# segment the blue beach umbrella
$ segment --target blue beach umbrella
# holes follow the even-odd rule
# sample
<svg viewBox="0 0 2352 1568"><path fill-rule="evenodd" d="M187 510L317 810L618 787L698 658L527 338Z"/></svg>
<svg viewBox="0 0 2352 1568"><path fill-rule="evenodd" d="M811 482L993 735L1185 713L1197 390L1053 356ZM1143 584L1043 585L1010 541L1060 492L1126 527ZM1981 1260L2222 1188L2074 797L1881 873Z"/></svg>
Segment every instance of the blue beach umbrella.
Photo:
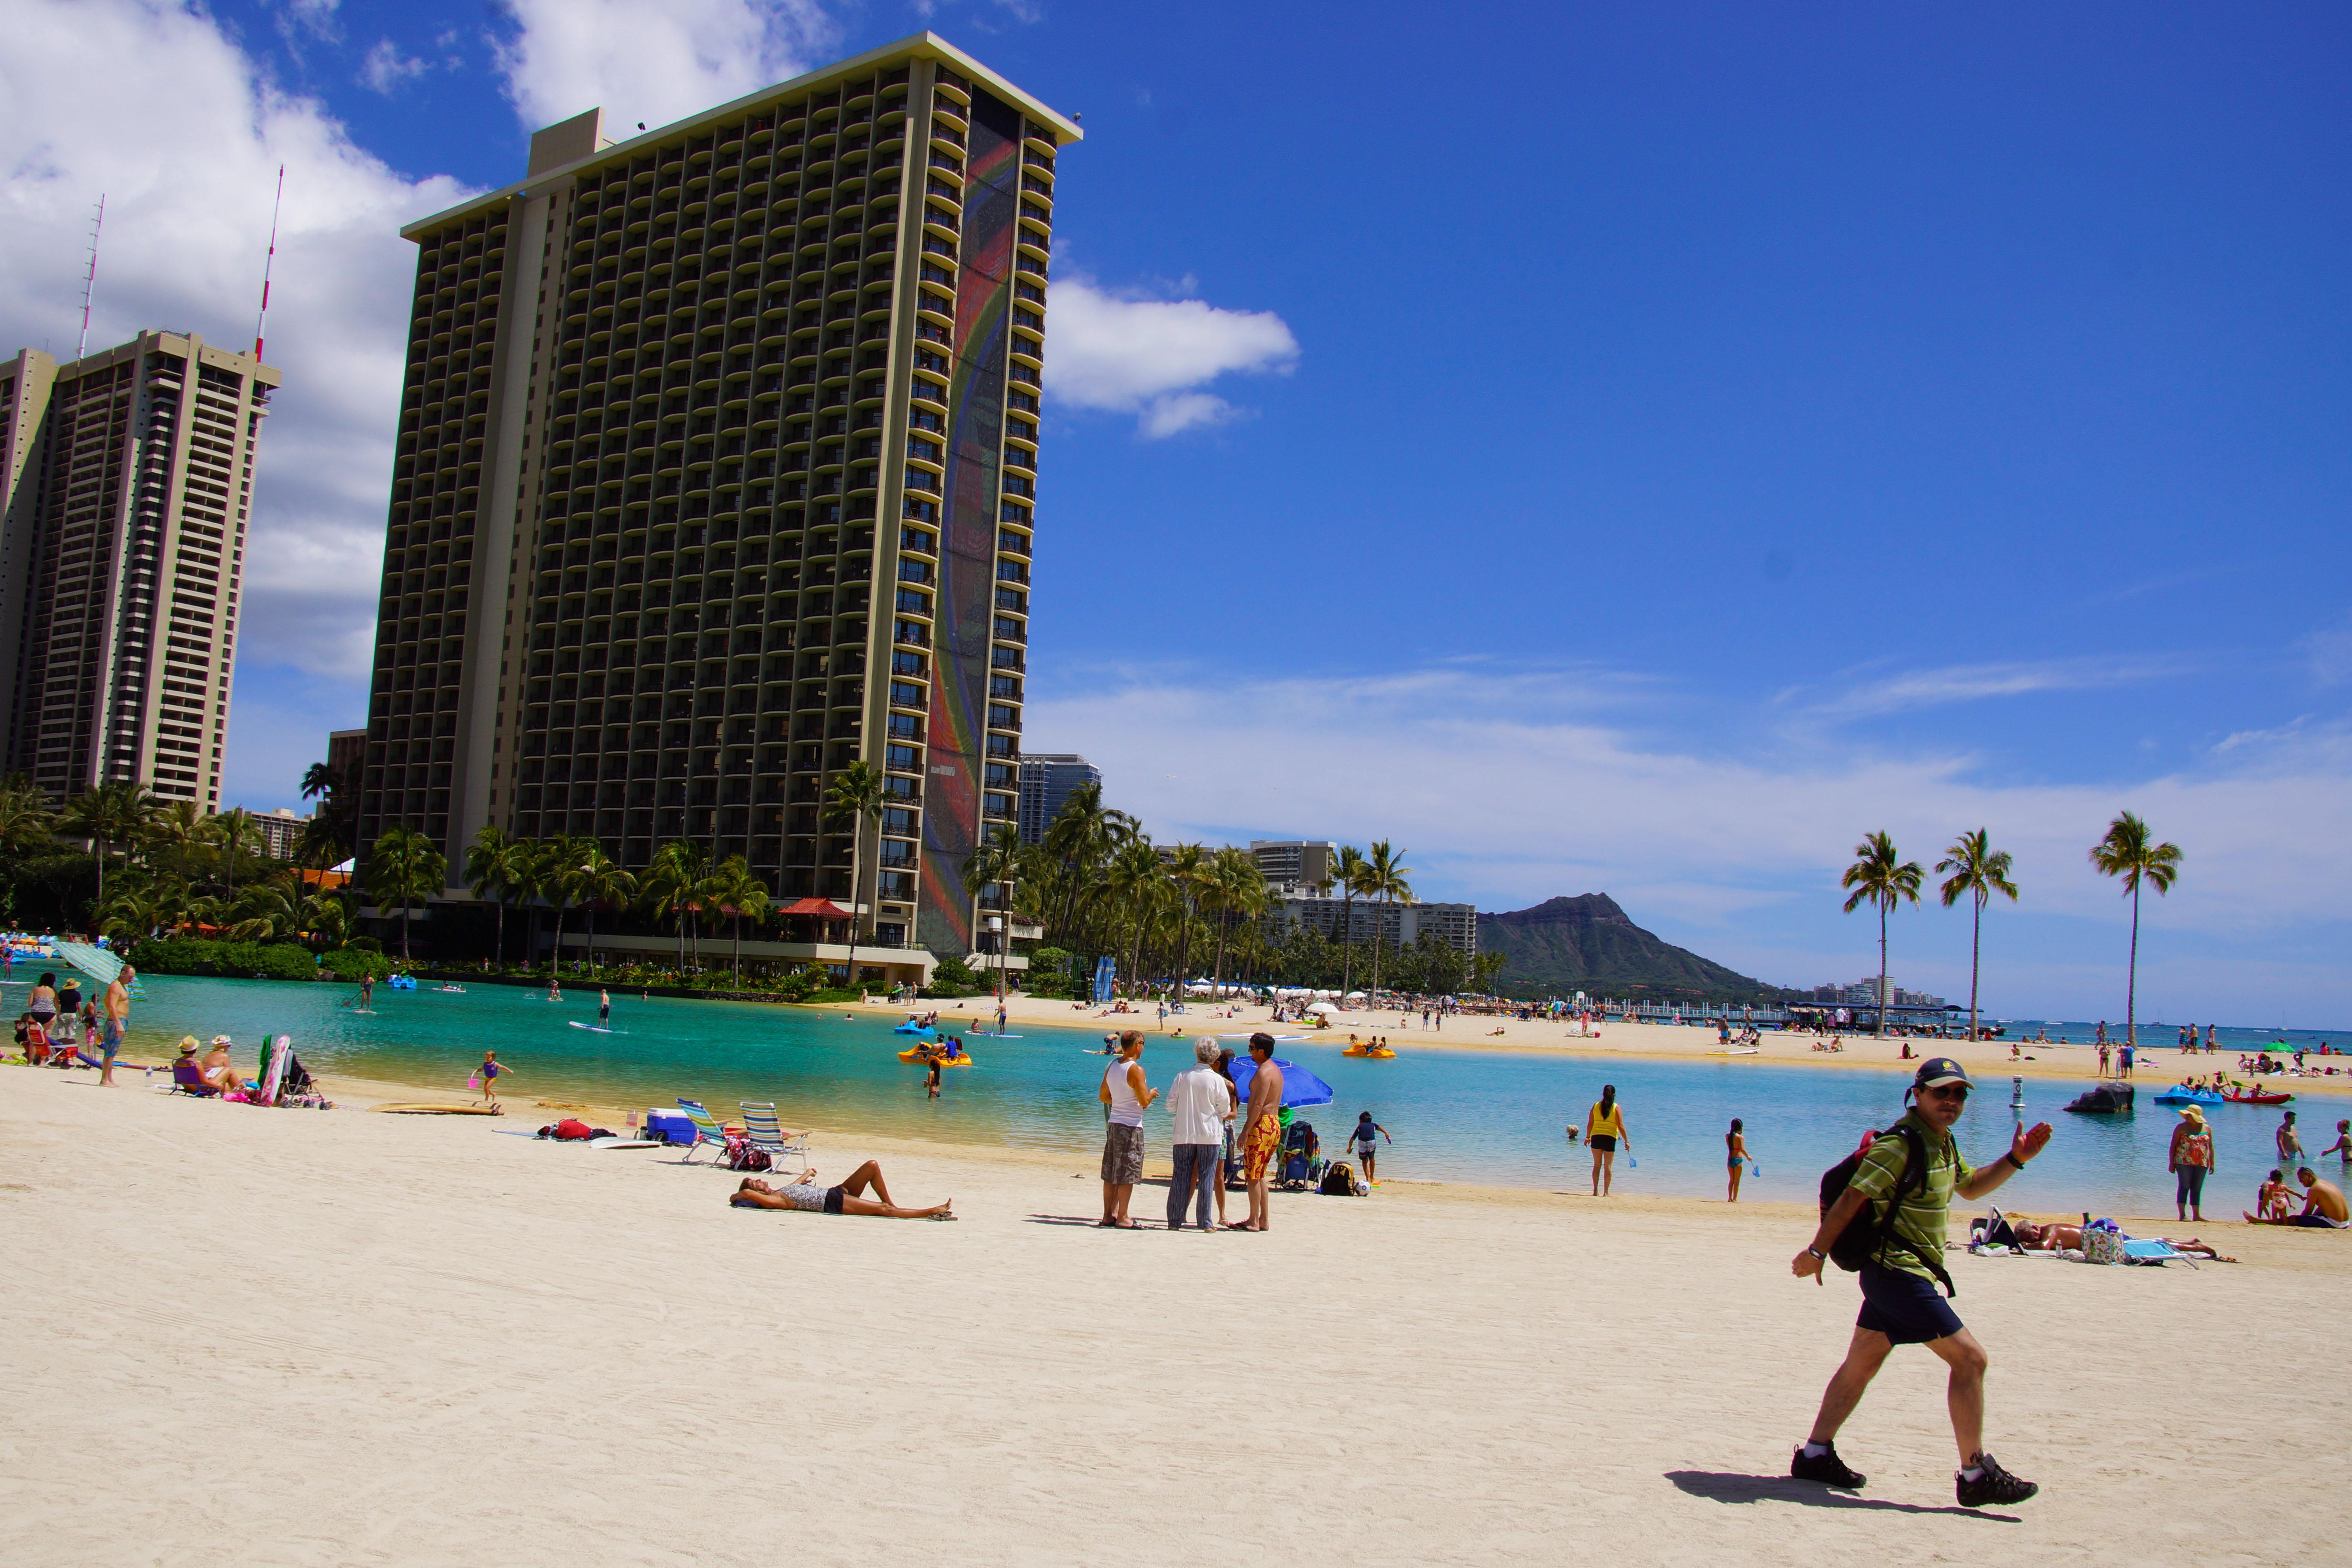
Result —
<svg viewBox="0 0 2352 1568"><path fill-rule="evenodd" d="M1335 1097L1331 1088L1310 1071L1290 1061L1274 1058L1275 1065L1282 1070L1284 1085L1283 1108L1297 1108L1331 1103ZM1256 1067L1255 1062L1245 1055L1236 1057L1230 1068L1243 1104L1246 1105Z"/></svg>

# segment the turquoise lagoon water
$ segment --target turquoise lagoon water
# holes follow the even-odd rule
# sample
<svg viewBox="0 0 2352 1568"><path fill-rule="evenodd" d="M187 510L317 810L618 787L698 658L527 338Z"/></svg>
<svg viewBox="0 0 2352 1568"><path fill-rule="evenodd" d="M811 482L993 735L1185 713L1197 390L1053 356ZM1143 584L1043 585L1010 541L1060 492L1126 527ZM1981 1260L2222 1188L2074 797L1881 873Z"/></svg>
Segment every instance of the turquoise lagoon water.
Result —
<svg viewBox="0 0 2352 1568"><path fill-rule="evenodd" d="M824 1142L839 1146L857 1132L1091 1153L1099 1147L1100 1027L1024 1028L1024 1039L971 1039L975 1067L947 1071L942 1100L926 1100L920 1070L895 1059L906 1040L885 1017L774 1005L614 996L613 1036L570 1026L595 1021L596 992L574 990L551 1005L539 991L483 984L462 994L377 989L373 1017L352 1013L343 986L151 976L131 1019L131 1059L166 1061L179 1035L228 1033L247 1067L263 1033L289 1035L311 1070L462 1089L486 1046L516 1069L507 1095L526 1118L542 1098L646 1107L693 1097L731 1115L738 1100L776 1100L785 1119L835 1130ZM1821 1172L1852 1150L1863 1131L1897 1117L1907 1074L1742 1061L1664 1062L1433 1049L1380 1062L1342 1058L1339 1044L1300 1041L1281 1047L1335 1088L1337 1103L1306 1111L1331 1152L1364 1109L1397 1138L1381 1152L1383 1175L1568 1190L1587 1183L1591 1157L1562 1136L1610 1081L1619 1088L1638 1169L1620 1154L1616 1180L1624 1191L1703 1195L1721 1193L1727 1121L1740 1116L1760 1172L1748 1179L1746 1196L1811 1203ZM2057 1128L2047 1154L2003 1190L2003 1204L2031 1213L2161 1213L2173 1196L2164 1158L2175 1115L2147 1100L2175 1069L2171 1051L2149 1054L2137 1115L2111 1119L2061 1114L2084 1082L2026 1079L2024 1116ZM2224 1105L2212 1110L2220 1167L2208 1196L2209 1213L2236 1215L2267 1169L2277 1110ZM1959 1130L1971 1161L1997 1159L2012 1126L2007 1078L1989 1078ZM2325 1146L2352 1098L2300 1096L2307 1148ZM1155 1036L1144 1055L1148 1076L1160 1085L1192 1059L1188 1044ZM2235 1058L2193 1058L2190 1072Z"/></svg>

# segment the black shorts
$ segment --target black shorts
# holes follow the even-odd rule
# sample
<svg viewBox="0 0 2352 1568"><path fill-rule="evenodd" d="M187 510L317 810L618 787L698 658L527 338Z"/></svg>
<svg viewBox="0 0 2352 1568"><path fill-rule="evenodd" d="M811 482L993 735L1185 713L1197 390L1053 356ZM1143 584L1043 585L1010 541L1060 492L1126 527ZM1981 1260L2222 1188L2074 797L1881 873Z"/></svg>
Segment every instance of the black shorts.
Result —
<svg viewBox="0 0 2352 1568"><path fill-rule="evenodd" d="M1613 1135L1597 1134L1587 1139L1588 1145L1591 1150L1601 1152L1613 1152L1617 1144L1617 1140Z"/></svg>
<svg viewBox="0 0 2352 1568"><path fill-rule="evenodd" d="M828 1187L824 1196L823 1212L828 1215L839 1215L844 1213L844 1190L840 1185Z"/></svg>
<svg viewBox="0 0 2352 1568"><path fill-rule="evenodd" d="M1895 1344L1924 1343L1958 1332L1964 1325L1933 1280L1869 1261L1858 1272L1864 1300L1856 1321L1857 1327L1880 1332Z"/></svg>

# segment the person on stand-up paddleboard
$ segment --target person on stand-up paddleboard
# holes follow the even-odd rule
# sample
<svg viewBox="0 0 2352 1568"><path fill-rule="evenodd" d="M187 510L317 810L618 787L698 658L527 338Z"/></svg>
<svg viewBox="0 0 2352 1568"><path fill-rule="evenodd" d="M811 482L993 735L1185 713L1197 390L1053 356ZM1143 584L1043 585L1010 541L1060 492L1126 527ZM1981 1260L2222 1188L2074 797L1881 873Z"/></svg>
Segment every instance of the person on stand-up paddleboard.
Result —
<svg viewBox="0 0 2352 1568"><path fill-rule="evenodd" d="M598 1017L598 1027L609 1027L612 1004L608 991L600 989L600 1001Z"/></svg>
<svg viewBox="0 0 2352 1568"><path fill-rule="evenodd" d="M1988 1195L2042 1151L2053 1133L2047 1123L2016 1129L2009 1152L1981 1171L1967 1166L1951 1134L1972 1086L1958 1061L1940 1057L1922 1063L1907 1098L1913 1102L1898 1125L1869 1144L1808 1246L1791 1260L1795 1277L1819 1279L1832 1247L1853 1222L1864 1224L1876 1240L1858 1270L1864 1300L1844 1361L1828 1385L1808 1440L1793 1454L1790 1477L1853 1489L1867 1479L1845 1465L1834 1451L1833 1439L1895 1344L1924 1344L1949 1365L1948 1405L1962 1466L1955 1479L1958 1500L1963 1507L2019 1503L2035 1495L2039 1487L2008 1474L1981 1448L1987 1353L1936 1288L1948 1229L1948 1207L1955 1194L1972 1203ZM1907 1170L1915 1144L1925 1157L1921 1173ZM1874 1218L1859 1220L1867 1206Z"/></svg>

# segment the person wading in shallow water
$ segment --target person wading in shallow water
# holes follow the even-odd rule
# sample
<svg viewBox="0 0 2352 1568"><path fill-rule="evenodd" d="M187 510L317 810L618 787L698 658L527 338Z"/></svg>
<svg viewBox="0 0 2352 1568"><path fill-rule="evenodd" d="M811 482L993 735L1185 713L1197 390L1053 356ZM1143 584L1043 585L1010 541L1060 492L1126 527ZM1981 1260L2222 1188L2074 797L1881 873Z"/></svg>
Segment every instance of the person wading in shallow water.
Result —
<svg viewBox="0 0 2352 1568"><path fill-rule="evenodd" d="M1981 1448L1987 1353L1936 1288L1954 1194L1972 1203L1988 1195L2042 1151L2053 1132L2046 1123L2016 1130L2010 1151L1990 1167L1973 1171L1961 1158L1949 1131L1964 1110L1971 1083L1957 1060L1937 1057L1921 1064L1908 1098L1915 1101L1895 1131L1872 1143L1806 1248L1791 1260L1794 1276L1819 1279L1832 1244L1865 1209L1892 1208L1876 1232L1881 1241L1858 1273L1864 1300L1845 1358L1826 1390L1808 1440L1791 1458L1791 1478L1853 1489L1867 1479L1843 1464L1832 1440L1895 1344L1923 1343L1950 1366L1948 1401L1962 1467L1956 1479L1957 1500L1963 1507L2019 1503L2035 1495L2039 1487L2008 1474ZM1915 1140L1925 1156L1924 1176L1907 1171Z"/></svg>

